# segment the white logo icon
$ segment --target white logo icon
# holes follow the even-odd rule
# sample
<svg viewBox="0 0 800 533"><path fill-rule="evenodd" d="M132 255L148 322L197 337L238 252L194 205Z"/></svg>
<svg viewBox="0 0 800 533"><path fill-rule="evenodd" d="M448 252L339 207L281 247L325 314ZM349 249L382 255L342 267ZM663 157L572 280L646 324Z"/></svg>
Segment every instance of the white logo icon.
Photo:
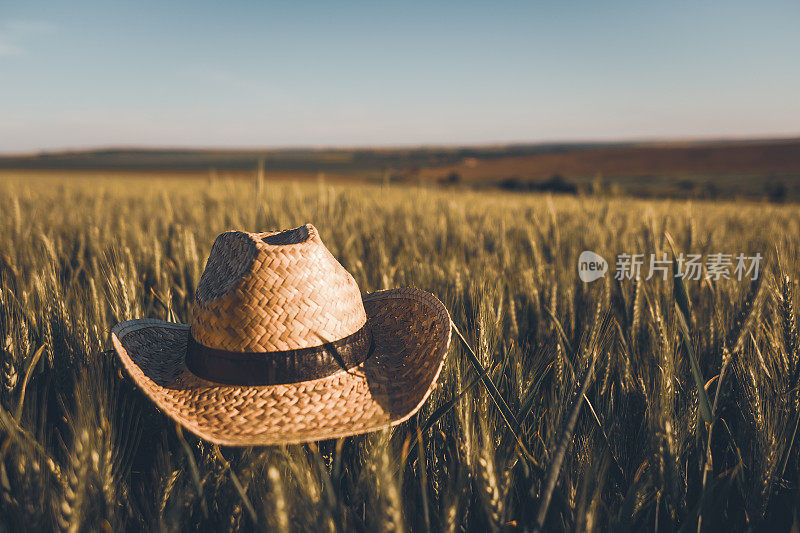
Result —
<svg viewBox="0 0 800 533"><path fill-rule="evenodd" d="M579 255L578 266L579 276L582 281L586 283L592 282L603 277L608 270L608 264L603 257L591 251L584 251Z"/></svg>

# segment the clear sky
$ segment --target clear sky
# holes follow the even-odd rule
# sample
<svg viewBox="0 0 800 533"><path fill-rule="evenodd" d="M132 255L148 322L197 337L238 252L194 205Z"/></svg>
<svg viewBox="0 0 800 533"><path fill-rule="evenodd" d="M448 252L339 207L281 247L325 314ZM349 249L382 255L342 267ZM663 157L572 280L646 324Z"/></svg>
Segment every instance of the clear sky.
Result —
<svg viewBox="0 0 800 533"><path fill-rule="evenodd" d="M800 1L694 1L413 2L236 2L41 2L0 0L0 152L107 146L274 146L438 144L675 138L800 136Z"/></svg>

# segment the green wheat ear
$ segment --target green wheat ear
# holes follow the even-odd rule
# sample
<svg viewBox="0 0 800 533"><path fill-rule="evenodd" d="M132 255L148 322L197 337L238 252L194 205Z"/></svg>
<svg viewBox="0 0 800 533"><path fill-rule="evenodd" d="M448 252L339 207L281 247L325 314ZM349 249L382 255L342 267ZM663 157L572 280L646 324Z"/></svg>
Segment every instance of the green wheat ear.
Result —
<svg viewBox="0 0 800 533"><path fill-rule="evenodd" d="M798 335L795 310L793 300L792 282L787 275L781 278L779 295L783 348L785 353L791 370L791 377L789 383L789 388L792 389L797 386L798 375L800 375L800 362L798 359Z"/></svg>

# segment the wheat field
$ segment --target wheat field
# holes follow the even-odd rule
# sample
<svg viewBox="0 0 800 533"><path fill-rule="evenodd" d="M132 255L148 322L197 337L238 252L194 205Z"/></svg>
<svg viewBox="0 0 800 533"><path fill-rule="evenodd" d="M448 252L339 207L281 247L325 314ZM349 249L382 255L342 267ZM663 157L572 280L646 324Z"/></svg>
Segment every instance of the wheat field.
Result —
<svg viewBox="0 0 800 533"><path fill-rule="evenodd" d="M0 530L213 531L241 530L308 531L507 531L788 529L798 520L800 464L796 433L800 416L797 279L800 274L800 213L795 206L516 194L430 188L203 180L92 179L73 177L0 180L0 485ZM215 235L230 229L262 231L294 227L312 222L333 254L352 273L363 292L408 285L428 290L445 302L457 330L437 389L416 417L392 430L306 445L241 449L213 447L178 428L141 396L109 352L109 329L118 321L146 317L189 322L193 294ZM582 250L592 250L609 259L620 253L761 253L764 258L758 280L615 280L611 274L589 285L578 279L577 260Z"/></svg>

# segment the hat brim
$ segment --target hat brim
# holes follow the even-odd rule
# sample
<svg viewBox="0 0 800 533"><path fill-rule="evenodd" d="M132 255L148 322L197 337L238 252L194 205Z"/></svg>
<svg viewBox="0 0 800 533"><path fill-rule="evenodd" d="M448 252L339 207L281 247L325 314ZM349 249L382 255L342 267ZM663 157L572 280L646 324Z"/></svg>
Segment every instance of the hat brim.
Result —
<svg viewBox="0 0 800 533"><path fill-rule="evenodd" d="M150 399L168 416L199 437L219 445L236 446L290 444L355 435L399 424L417 412L434 388L450 343L450 318L445 306L432 294L413 288L380 291L364 296L363 301L374 342L372 355L355 369L343 370L325 378L284 385L249 386L224 385L205 380L190 372L184 362L191 326L151 319L139 319L116 324L111 335L114 348L127 372Z"/></svg>

